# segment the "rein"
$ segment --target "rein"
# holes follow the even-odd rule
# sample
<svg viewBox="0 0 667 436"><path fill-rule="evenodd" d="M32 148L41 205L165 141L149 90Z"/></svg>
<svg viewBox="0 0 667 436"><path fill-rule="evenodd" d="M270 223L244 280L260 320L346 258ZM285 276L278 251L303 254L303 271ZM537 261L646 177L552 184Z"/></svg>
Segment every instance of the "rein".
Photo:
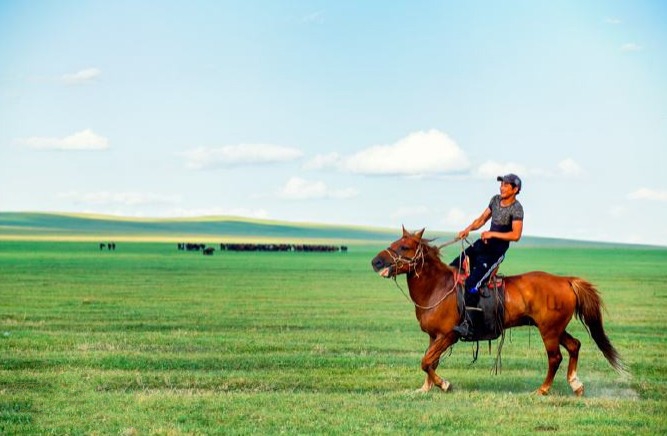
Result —
<svg viewBox="0 0 667 436"><path fill-rule="evenodd" d="M456 290L457 284L455 280L453 287L447 292L445 294L439 301L432 305L428 306L423 306L414 301L409 295L405 293L405 292L397 282L397 278L393 276L393 280L397 288L401 291L408 301L409 301L416 307L423 310L429 310L434 308L441 304L444 300Z"/></svg>
<svg viewBox="0 0 667 436"><path fill-rule="evenodd" d="M454 238L454 239L439 245L436 247L439 249L446 247L455 243L460 240L458 238ZM466 239L461 239L462 243L462 252L463 250L463 241L467 242L469 246L470 245L471 245L469 241Z"/></svg>

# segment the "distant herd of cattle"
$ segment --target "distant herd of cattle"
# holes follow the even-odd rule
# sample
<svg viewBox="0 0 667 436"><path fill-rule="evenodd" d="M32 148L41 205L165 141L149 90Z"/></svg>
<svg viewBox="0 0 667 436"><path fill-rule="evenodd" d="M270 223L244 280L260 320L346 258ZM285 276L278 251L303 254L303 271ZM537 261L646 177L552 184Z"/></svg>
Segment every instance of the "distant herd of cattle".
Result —
<svg viewBox="0 0 667 436"><path fill-rule="evenodd" d="M245 252L252 251L281 252L347 252L348 246L323 245L315 244L262 244L240 243L220 243L220 251L241 251ZM187 251L200 251L205 255L212 255L216 248L197 243L178 243L178 250Z"/></svg>

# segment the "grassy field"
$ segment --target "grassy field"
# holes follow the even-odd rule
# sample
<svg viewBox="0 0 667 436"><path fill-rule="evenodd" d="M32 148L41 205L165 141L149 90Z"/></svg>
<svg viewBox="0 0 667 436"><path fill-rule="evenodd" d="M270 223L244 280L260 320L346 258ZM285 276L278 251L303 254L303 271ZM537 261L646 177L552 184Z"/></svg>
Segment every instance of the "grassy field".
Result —
<svg viewBox="0 0 667 436"><path fill-rule="evenodd" d="M330 433L601 434L667 434L667 350L665 312L667 308L667 249L513 248L502 267L506 275L536 269L585 277L598 285L609 308L605 318L607 333L631 369L633 377L623 379L612 370L578 321L572 321L569 330L583 342L578 376L586 386L586 397L575 398L565 380L565 360L549 397L532 395L545 376L546 358L537 330L527 327L513 330L504 343L501 374L492 375L496 344L489 355L484 343L477 364L471 365L472 347L459 343L441 363L439 372L455 385L452 393L415 394L424 377L418 365L428 341L416 323L412 306L390 281L379 278L370 268L370 260L381 246L354 245L348 253L217 253L211 257L178 251L173 243L120 242L115 252L102 251L92 242L0 241L0 434L297 434ZM444 258L454 257L455 249L449 248Z"/></svg>

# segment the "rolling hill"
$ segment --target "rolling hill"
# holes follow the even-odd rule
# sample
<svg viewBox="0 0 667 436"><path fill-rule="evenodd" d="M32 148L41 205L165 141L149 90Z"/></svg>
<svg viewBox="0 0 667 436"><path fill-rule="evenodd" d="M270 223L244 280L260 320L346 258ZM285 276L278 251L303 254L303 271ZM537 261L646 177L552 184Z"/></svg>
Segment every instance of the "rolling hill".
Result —
<svg viewBox="0 0 667 436"><path fill-rule="evenodd" d="M283 242L292 243L301 241L354 244L383 244L395 240L400 234L400 229L365 227L359 226L315 224L265 220L225 216L189 218L133 218L103 215L26 212L0 212L0 240L80 240L103 241L111 239L120 240L180 242L190 241L224 242ZM562 247L627 247L629 245L524 236L519 246ZM426 237L437 238L439 243L452 239L453 233L427 230Z"/></svg>
<svg viewBox="0 0 667 436"><path fill-rule="evenodd" d="M398 230L364 228L360 227L295 223L223 216L211 217L163 219L129 218L103 215L0 212L0 239L42 239L103 240L107 239L126 240L149 240L180 241L190 240L263 241L298 241L309 240L314 241L383 242L395 239Z"/></svg>

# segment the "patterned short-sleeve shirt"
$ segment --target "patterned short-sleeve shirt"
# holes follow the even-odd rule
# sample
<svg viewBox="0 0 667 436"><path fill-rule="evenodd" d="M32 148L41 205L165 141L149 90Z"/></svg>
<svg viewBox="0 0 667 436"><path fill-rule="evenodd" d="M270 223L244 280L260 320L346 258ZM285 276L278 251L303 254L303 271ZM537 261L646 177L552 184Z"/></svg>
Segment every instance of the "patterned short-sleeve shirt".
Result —
<svg viewBox="0 0 667 436"><path fill-rule="evenodd" d="M492 213L491 231L508 232L512 230L512 222L516 220L523 220L524 214L523 208L520 202L516 200L510 205L505 207L501 205L501 195L496 195L490 200L489 207Z"/></svg>
<svg viewBox="0 0 667 436"><path fill-rule="evenodd" d="M512 229L512 222L518 220L523 221L524 215L523 207L517 199L511 205L503 207L500 203L501 199L500 195L495 195L491 200L489 204L489 208L492 214L490 231L503 232L510 232ZM509 241L493 238L487 243L488 248L503 254L509 247Z"/></svg>

